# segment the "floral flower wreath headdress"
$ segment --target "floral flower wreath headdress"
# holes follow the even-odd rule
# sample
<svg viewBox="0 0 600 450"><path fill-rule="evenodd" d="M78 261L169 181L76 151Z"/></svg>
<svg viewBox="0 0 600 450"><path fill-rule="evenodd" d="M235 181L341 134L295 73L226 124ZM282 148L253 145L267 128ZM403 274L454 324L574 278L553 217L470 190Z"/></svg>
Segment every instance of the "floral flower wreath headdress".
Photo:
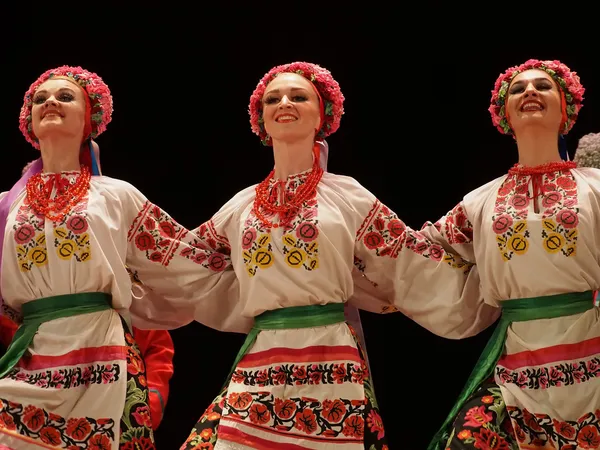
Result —
<svg viewBox="0 0 600 450"><path fill-rule="evenodd" d="M79 86L85 92L86 112L83 141L89 141L89 155L82 155L82 160L91 159L92 173L99 174L90 141L105 131L108 124L112 120L113 100L109 88L99 76L80 67L62 66L45 72L29 87L24 96L24 100L19 119L19 127L25 138L29 142L37 149L39 149L39 142L33 131L32 116L33 97L40 85L50 79L65 79Z"/></svg>
<svg viewBox="0 0 600 450"><path fill-rule="evenodd" d="M538 69L547 72L557 84L561 93L563 118L561 125L560 135L565 135L569 132L575 123L582 105L584 89L577 74L564 64L556 60L543 60L531 59L520 65L509 68L499 76L492 91L491 104L489 108L493 123L501 133L510 135L514 134L506 114L506 100L510 83L518 74L531 69Z"/></svg>
<svg viewBox="0 0 600 450"><path fill-rule="evenodd" d="M296 73L304 77L312 83L319 97L321 112L321 125L316 135L316 139L323 139L335 132L339 127L342 116L344 112L343 106L344 98L339 85L328 70L315 64L306 62L295 62L275 67L265 74L258 84L250 98L249 111L252 131L259 136L263 145L268 146L272 145L272 141L264 126L264 119L262 115L262 99L267 86L279 73Z"/></svg>

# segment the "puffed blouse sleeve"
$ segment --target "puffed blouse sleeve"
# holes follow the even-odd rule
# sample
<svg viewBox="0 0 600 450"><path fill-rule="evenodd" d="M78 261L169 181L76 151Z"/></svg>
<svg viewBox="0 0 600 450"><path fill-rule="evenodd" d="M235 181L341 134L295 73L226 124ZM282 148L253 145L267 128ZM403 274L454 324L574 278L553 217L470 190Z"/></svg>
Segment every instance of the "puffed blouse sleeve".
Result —
<svg viewBox="0 0 600 450"><path fill-rule="evenodd" d="M400 311L433 333L448 338L457 339L475 335L493 323L499 315L499 309L485 303L481 292L479 274L475 261L472 242L473 230L462 202L435 223L427 222L420 231L411 229L389 208L351 178L346 189L346 198L356 215L355 266L354 274L355 290L350 301L360 308L375 312L384 312Z"/></svg>
<svg viewBox="0 0 600 450"><path fill-rule="evenodd" d="M133 298L130 310L133 325L141 329L161 328L171 329L185 325L194 320L217 330L245 333L251 329L254 319L241 316L242 305L240 301L239 286L230 258L231 250L225 230L236 214L239 208L240 195L236 196L219 210L211 219L191 232L178 223L166 212L149 201L136 189L128 189L126 206L130 209L126 263L132 275L137 281L137 286L133 285Z"/></svg>

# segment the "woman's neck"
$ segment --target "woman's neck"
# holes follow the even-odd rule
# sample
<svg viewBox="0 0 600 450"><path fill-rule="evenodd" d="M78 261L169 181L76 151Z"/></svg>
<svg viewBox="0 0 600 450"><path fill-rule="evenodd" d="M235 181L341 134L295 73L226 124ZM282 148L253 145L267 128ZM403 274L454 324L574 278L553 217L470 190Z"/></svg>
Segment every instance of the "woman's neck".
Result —
<svg viewBox="0 0 600 450"><path fill-rule="evenodd" d="M67 171L75 171L80 169L80 162L79 158L80 150L80 138L68 138L40 140L40 147L43 166L43 172L56 173Z"/></svg>
<svg viewBox="0 0 600 450"><path fill-rule="evenodd" d="M313 166L313 151L314 141L311 136L309 139L290 143L273 141L273 150L275 166L275 178L281 180L285 180L291 175L308 170Z"/></svg>
<svg viewBox="0 0 600 450"><path fill-rule="evenodd" d="M522 166L533 167L545 164L552 162L561 161L558 146L558 137L556 133L540 133L539 130L526 130L517 135L517 143L519 158L519 162Z"/></svg>

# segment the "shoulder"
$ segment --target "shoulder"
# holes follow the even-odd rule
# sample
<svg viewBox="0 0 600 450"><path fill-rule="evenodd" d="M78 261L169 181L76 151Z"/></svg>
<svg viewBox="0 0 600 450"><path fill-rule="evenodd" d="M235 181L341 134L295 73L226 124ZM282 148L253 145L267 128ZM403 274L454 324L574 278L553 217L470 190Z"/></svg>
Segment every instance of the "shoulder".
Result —
<svg viewBox="0 0 600 450"><path fill-rule="evenodd" d="M119 192L123 192L138 191L132 184L128 182L123 180L102 175L103 176L96 176L92 177L92 183L100 188L104 188L112 190Z"/></svg>
<svg viewBox="0 0 600 450"><path fill-rule="evenodd" d="M591 167L579 167L581 168L572 169L571 172L572 173L576 183L579 186L583 186L587 185L590 191L596 193L600 193L600 169L595 168Z"/></svg>
<svg viewBox="0 0 600 450"><path fill-rule="evenodd" d="M600 180L600 169L592 167L579 167L571 170L574 174L589 180L591 181Z"/></svg>
<svg viewBox="0 0 600 450"><path fill-rule="evenodd" d="M225 226L231 220L236 217L239 217L248 205L254 201L256 185L252 185L240 191L222 206L212 218L212 222L219 228Z"/></svg>
<svg viewBox="0 0 600 450"><path fill-rule="evenodd" d="M94 176L92 179L92 184L97 190L99 195L110 198L114 198L124 202L132 198L141 199L145 199L145 196L134 186L129 182L119 179L106 176Z"/></svg>
<svg viewBox="0 0 600 450"><path fill-rule="evenodd" d="M254 201L255 195L255 191L256 185L252 185L240 191L224 204L220 211L220 213L230 214L237 210L245 207L250 203Z"/></svg>
<svg viewBox="0 0 600 450"><path fill-rule="evenodd" d="M332 191L343 198L350 198L367 196L369 199L373 196L371 192L354 178L349 176L333 174L328 172L324 174L320 184L320 189Z"/></svg>
<svg viewBox="0 0 600 450"><path fill-rule="evenodd" d="M340 190L347 189L366 189L354 178L349 176L336 174L329 172L325 172L322 177L322 181L326 186Z"/></svg>
<svg viewBox="0 0 600 450"><path fill-rule="evenodd" d="M92 179L92 184L98 188L98 189L116 193L124 193L139 192L139 190L130 183L126 181L119 179L106 176L93 176Z"/></svg>
<svg viewBox="0 0 600 450"><path fill-rule="evenodd" d="M248 187L243 189L233 196L226 204L238 204L246 202L250 200L254 200L257 183Z"/></svg>
<svg viewBox="0 0 600 450"><path fill-rule="evenodd" d="M506 174L492 180L485 184L473 190L464 196L464 202L468 203L479 200L479 199L486 198L491 195L495 196L499 188L504 181L507 177Z"/></svg>
<svg viewBox="0 0 600 450"><path fill-rule="evenodd" d="M507 178L507 173L475 189L464 196L462 203L467 216L471 220L475 220L483 209L484 206L490 201L495 201L499 189L502 184Z"/></svg>
<svg viewBox="0 0 600 450"><path fill-rule="evenodd" d="M373 206L378 199L366 188L355 179L349 176L333 174L328 172L324 174L319 189L321 195L326 198L330 197L337 207L364 216Z"/></svg>

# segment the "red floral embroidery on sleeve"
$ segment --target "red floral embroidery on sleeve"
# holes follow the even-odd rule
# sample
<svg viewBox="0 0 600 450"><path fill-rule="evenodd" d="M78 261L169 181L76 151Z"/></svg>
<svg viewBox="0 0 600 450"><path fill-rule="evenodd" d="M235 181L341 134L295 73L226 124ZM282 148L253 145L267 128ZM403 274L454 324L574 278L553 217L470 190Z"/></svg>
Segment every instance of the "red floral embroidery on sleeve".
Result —
<svg viewBox="0 0 600 450"><path fill-rule="evenodd" d="M364 220L357 233L357 241L362 241L367 248L374 251L379 256L388 256L392 258L396 258L402 246L406 229L405 224L388 208L376 200L371 210Z"/></svg>
<svg viewBox="0 0 600 450"><path fill-rule="evenodd" d="M181 255L204 267L209 268L215 272L219 272L224 270L231 265L230 255L231 251L230 243L226 237L218 234L212 221L208 221L192 232L187 246L181 250Z"/></svg>
<svg viewBox="0 0 600 450"><path fill-rule="evenodd" d="M147 202L133 222L128 234L128 240L134 243L137 250L144 252L148 260L168 266L176 252L181 247L179 255L216 272L221 272L231 265L230 255L231 251L229 243L225 237L218 235L212 222L207 222L191 233L173 219L156 205Z"/></svg>
<svg viewBox="0 0 600 450"><path fill-rule="evenodd" d="M374 252L378 256L385 256L396 259L403 247L408 249L417 254L435 261L442 261L456 268L461 268L468 271L472 265L464 260L459 256L446 253L442 246L432 242L420 232L408 229L395 213L377 200L359 229L357 235L357 241L362 243L368 249ZM355 266L361 271L361 267L355 262Z"/></svg>
<svg viewBox="0 0 600 450"><path fill-rule="evenodd" d="M443 236L449 244L464 244L471 243L473 239L473 227L467 216L466 212L462 204L458 204L445 216L434 224L433 225ZM425 226L429 225L431 223L427 223Z"/></svg>
<svg viewBox="0 0 600 450"><path fill-rule="evenodd" d="M134 220L128 232L128 241L133 242L138 250L144 252L149 260L163 265L167 267L180 244L180 240L187 234L187 230L176 222L165 212L155 205L147 201L144 206Z"/></svg>

